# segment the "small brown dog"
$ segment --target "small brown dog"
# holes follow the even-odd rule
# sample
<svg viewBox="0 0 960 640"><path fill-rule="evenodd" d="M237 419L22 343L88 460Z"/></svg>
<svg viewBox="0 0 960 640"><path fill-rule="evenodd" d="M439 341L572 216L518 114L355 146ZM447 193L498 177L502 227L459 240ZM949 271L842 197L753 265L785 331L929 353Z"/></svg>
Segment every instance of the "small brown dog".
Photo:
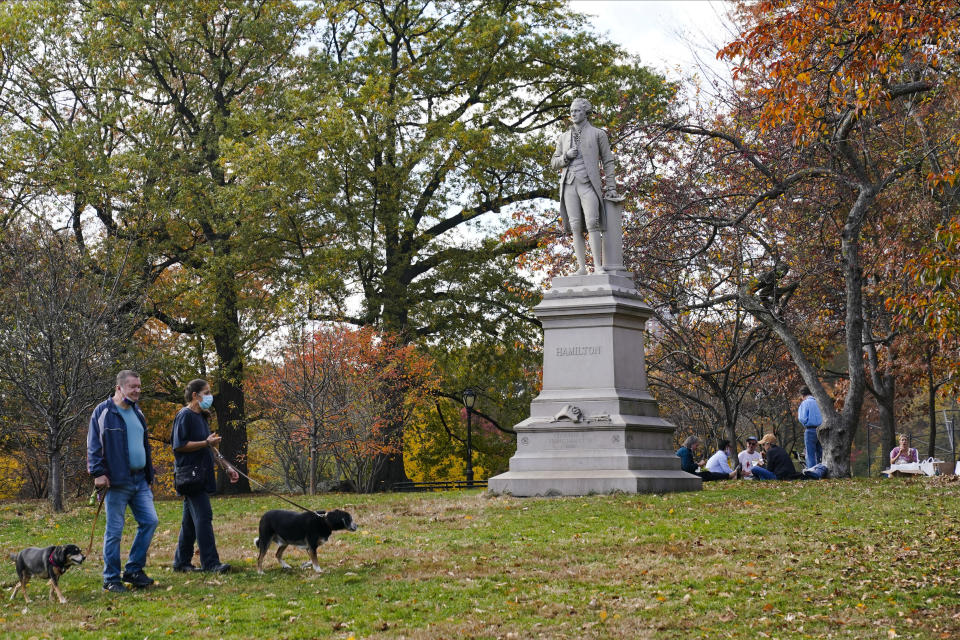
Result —
<svg viewBox="0 0 960 640"><path fill-rule="evenodd" d="M49 579L50 588L49 597L52 601L55 592L61 604L68 602L60 590L58 585L60 576L71 566L82 564L85 558L80 548L72 544L57 546L51 546L44 548L29 547L10 557L16 564L16 569L19 580L12 593L10 599L12 601L18 589L22 588L25 601L30 602L26 592L26 586L32 576L46 575Z"/></svg>

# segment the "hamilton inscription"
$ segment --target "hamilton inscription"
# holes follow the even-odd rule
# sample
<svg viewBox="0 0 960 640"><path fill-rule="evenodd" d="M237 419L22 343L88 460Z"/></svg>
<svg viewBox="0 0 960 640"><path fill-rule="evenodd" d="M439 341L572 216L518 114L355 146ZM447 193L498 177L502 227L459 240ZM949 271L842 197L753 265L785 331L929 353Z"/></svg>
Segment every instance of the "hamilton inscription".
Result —
<svg viewBox="0 0 960 640"><path fill-rule="evenodd" d="M601 353L601 346L560 346L556 348L556 357L582 356L599 356Z"/></svg>

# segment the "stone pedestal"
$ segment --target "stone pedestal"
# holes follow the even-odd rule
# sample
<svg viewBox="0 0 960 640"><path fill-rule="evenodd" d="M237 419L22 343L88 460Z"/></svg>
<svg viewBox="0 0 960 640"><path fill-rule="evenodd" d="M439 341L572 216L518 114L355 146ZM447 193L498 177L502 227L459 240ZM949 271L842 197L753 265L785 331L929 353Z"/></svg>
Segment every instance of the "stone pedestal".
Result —
<svg viewBox="0 0 960 640"><path fill-rule="evenodd" d="M659 417L656 403L647 388L644 357L644 326L651 313L638 294L629 273L613 266L609 273L556 278L535 311L544 328L543 390L531 405L530 417L517 425L517 453L511 458L509 471L488 480L489 492L519 496L603 494L618 491L630 493L700 490L701 478L682 471L671 440L675 426Z"/></svg>

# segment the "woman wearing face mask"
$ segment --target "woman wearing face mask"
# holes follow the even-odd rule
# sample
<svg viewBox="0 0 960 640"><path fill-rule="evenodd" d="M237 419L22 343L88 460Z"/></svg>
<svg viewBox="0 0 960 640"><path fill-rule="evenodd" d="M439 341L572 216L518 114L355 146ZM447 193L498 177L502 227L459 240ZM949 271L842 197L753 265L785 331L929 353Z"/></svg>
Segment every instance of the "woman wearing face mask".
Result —
<svg viewBox="0 0 960 640"><path fill-rule="evenodd" d="M221 563L216 546L212 524L212 509L208 494L217 491L213 465L214 459L218 461L228 475L230 482L235 483L239 478L238 472L220 457L212 455L222 438L211 433L209 427L209 410L213 402L210 386L205 380L197 379L188 383L185 392L186 405L177 415L174 422L172 441L176 466L182 468L192 465L197 466L204 481L201 489L184 494L183 515L178 544L173 563L174 570L181 572L203 571L217 573L225 573L230 570L230 565ZM200 553L201 567L196 567L191 563L195 541Z"/></svg>

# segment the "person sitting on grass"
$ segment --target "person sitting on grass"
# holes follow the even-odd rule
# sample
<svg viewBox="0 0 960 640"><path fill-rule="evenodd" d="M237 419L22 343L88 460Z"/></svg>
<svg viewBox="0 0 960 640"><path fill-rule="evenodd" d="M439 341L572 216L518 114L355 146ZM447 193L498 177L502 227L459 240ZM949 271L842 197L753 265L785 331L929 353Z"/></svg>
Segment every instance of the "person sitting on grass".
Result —
<svg viewBox="0 0 960 640"><path fill-rule="evenodd" d="M747 449L738 453L738 458L743 469L743 476L758 480L777 480L776 475L763 466L764 464L763 457L757 448L758 444L757 438L753 436L748 436L746 440L747 444Z"/></svg>
<svg viewBox="0 0 960 640"><path fill-rule="evenodd" d="M803 475L797 472L789 455L783 448L778 445L776 437L771 433L767 433L760 439L759 444L763 447L765 454L767 463L765 471L766 471L775 477L770 478L765 475L758 475L755 470L754 475L760 479L790 480L803 478Z"/></svg>
<svg viewBox="0 0 960 640"><path fill-rule="evenodd" d="M741 468L739 463L735 469L730 468L728 460L732 453L731 445L729 440L724 439L719 442L717 453L716 451L707 462L706 466L706 470L714 474L727 476L725 478L734 479L740 477L740 472Z"/></svg>
<svg viewBox="0 0 960 640"><path fill-rule="evenodd" d="M676 454L681 460L681 469L686 472L698 476L704 481L720 480L729 478L728 474L718 473L717 474L704 470L698 470L698 466L703 467L707 464L702 459L695 463L695 455L701 443L697 436L691 435L685 439L682 446L677 450Z"/></svg>
<svg viewBox="0 0 960 640"><path fill-rule="evenodd" d="M919 463L918 449L909 447L909 440L906 434L898 434L899 446L893 448L890 453L890 464Z"/></svg>
<svg viewBox="0 0 960 640"><path fill-rule="evenodd" d="M758 449L758 441L757 437L751 435L746 437L746 449L739 452L738 457L739 462L742 468L744 477L752 477L752 468L763 463L763 459L762 455Z"/></svg>

